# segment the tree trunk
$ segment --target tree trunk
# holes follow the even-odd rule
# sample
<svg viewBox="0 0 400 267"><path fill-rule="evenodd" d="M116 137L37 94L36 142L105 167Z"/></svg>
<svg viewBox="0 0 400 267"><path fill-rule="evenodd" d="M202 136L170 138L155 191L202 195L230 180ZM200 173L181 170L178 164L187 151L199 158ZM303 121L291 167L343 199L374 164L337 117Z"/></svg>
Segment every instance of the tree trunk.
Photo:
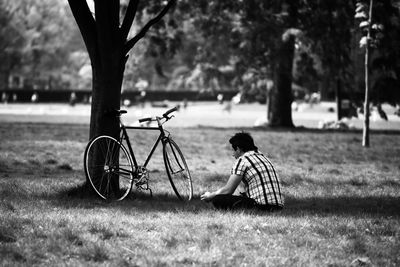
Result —
<svg viewBox="0 0 400 267"><path fill-rule="evenodd" d="M340 78L337 78L336 83L336 97L337 115L337 121L339 121L341 120L343 116L342 107L342 93L341 82Z"/></svg>
<svg viewBox="0 0 400 267"><path fill-rule="evenodd" d="M370 131L369 126L369 118L370 114L369 105L369 47L368 49L369 44L367 43L366 47L365 56L365 89L364 110L364 114L363 131L362 146L365 147L369 147L369 135Z"/></svg>
<svg viewBox="0 0 400 267"><path fill-rule="evenodd" d="M370 83L369 74L369 50L371 34L372 13L373 7L373 0L370 0L369 11L369 16L367 34L367 42L365 48L365 90L364 111L363 136L362 143L362 147L369 147L370 143L369 137L370 133L369 124L369 114L370 116L369 104L370 100L369 99L369 87Z"/></svg>
<svg viewBox="0 0 400 267"><path fill-rule="evenodd" d="M76 0L68 0L72 12L76 20L89 54L92 68L92 97L90 127L90 139L100 135L108 135L113 137L119 139L120 130L119 117L109 115L110 111L117 110L120 108L121 96L121 89L127 56L131 48L144 36L151 26L161 19L175 2L174 0L170 0L157 16L149 21L134 38L127 40L131 26L137 11L139 0L135 0L129 1L122 24L120 24L120 1L94 1L95 13L95 19L86 1ZM105 163L101 161L101 152L95 150L93 155L90 159L92 166L100 166ZM114 192L118 191L118 176L112 180Z"/></svg>
<svg viewBox="0 0 400 267"><path fill-rule="evenodd" d="M99 54L92 62L93 85L92 86L92 98L90 124L90 139L100 135L109 135L119 140L120 130L119 118L116 116L107 115L108 111L116 110L120 108L121 96L121 88L123 77L123 72L124 64L121 63L121 58L116 57L112 60L107 61L105 66L99 63L101 61L101 57ZM95 152L94 157L91 158L91 165L94 166L104 164L101 153ZM116 176L111 180L113 192L119 192L119 177ZM100 173L96 177L100 177L104 174ZM86 185L90 184L87 179ZM93 189L89 186L86 186L91 190Z"/></svg>
<svg viewBox="0 0 400 267"><path fill-rule="evenodd" d="M274 85L272 89L271 96L268 118L270 118L269 122L269 126L278 127L294 127L292 119L291 105L293 100L292 91L292 69L293 65L295 37L290 35L283 39L277 53L275 70L274 71Z"/></svg>
<svg viewBox="0 0 400 267"><path fill-rule="evenodd" d="M93 74L92 99L90 125L90 139L99 135L109 135L115 138L119 138L119 122L117 117L107 116L107 111L115 110L120 108L121 94L121 87L123 78L121 69L125 68L119 57L110 62L106 62L110 65L104 68L96 62L100 61L96 59L94 64L92 63Z"/></svg>
<svg viewBox="0 0 400 267"><path fill-rule="evenodd" d="M95 1L96 20L94 20L85 1L75 1L69 0L70 5L81 32L90 57L92 69L92 96L89 139L93 138L100 135L109 135L119 140L119 122L118 117L106 115L110 111L115 110L120 108L121 89L126 60L124 47L125 39L121 38L119 27L119 5L118 1ZM90 159L93 166L104 164L101 160L101 154L95 151L94 154ZM119 190L118 178L112 180L112 187L114 192ZM85 184L89 184L88 180Z"/></svg>

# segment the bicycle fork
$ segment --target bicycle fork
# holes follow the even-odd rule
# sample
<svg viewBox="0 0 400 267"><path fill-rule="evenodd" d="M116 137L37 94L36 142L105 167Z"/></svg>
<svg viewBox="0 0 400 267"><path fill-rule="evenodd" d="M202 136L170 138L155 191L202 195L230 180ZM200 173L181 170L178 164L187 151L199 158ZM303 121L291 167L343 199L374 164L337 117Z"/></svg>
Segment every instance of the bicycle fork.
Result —
<svg viewBox="0 0 400 267"><path fill-rule="evenodd" d="M176 174L184 171L184 167L182 167L181 163L179 159L179 158L176 153L177 153L174 148L169 141L165 141L165 145L170 147L171 151L176 163L177 163L178 168L175 172L172 165L171 167L170 161L168 159L168 164L172 173L172 174ZM168 153L167 156L168 158Z"/></svg>

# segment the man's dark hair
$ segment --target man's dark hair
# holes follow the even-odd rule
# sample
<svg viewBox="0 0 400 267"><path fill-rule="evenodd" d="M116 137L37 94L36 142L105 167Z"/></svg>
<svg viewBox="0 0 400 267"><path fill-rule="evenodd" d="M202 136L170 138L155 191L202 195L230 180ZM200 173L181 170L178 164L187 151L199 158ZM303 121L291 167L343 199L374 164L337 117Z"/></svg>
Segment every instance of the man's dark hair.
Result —
<svg viewBox="0 0 400 267"><path fill-rule="evenodd" d="M246 132L239 132L237 133L229 139L229 143L231 144L234 150L235 150L239 147L243 152L252 151L252 150L256 151L259 149L254 145L254 141L250 134Z"/></svg>

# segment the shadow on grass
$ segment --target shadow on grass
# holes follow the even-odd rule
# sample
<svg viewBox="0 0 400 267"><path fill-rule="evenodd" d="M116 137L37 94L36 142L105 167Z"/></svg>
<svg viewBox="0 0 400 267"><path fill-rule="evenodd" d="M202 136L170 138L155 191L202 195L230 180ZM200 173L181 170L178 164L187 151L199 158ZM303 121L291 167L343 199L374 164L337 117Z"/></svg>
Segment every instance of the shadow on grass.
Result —
<svg viewBox="0 0 400 267"><path fill-rule="evenodd" d="M89 209L101 206L101 207L118 208L123 210L134 208L145 212L150 211L161 211L168 212L173 211L198 212L202 210L210 209L210 206L200 200L200 196L194 195L191 201L180 201L172 191L171 194L154 194L151 196L147 191L132 191L126 198L121 201L116 201L110 202L101 199L97 194L90 190L89 191L85 185L81 185L76 187L63 190L52 196L48 196L45 198L50 198L56 201L57 205L66 208L84 208Z"/></svg>
<svg viewBox="0 0 400 267"><path fill-rule="evenodd" d="M296 198L290 197L286 197L286 207L283 212L287 215L296 217L300 215L308 214L313 215L318 214L324 216L324 215L353 216L359 217L362 216L400 216L400 197L382 196L370 196L365 197L355 196L338 196L335 197Z"/></svg>
<svg viewBox="0 0 400 267"><path fill-rule="evenodd" d="M67 189L51 197L60 206L66 208L85 208L89 209L97 207L104 207L112 209L130 210L134 208L144 212L152 211L167 212L191 212L196 213L208 210L213 210L211 204L202 202L199 195L194 195L192 200L189 202L180 201L174 194L155 194L152 196L145 192L131 192L126 199L118 202L107 202L100 199L97 195L88 193L84 186ZM337 197L327 197L301 198L287 197L285 209L276 213L285 216L297 217L310 215L331 216L329 215L362 217L369 216L400 216L400 197L382 196L361 197L355 196L339 196ZM267 213L256 212L258 215Z"/></svg>

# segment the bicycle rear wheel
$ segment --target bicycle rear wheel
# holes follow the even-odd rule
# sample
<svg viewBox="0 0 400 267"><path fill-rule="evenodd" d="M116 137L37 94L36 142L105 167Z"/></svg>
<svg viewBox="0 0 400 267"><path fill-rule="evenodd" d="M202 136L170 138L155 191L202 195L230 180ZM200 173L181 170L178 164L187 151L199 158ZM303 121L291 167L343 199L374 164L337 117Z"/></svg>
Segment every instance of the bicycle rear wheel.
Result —
<svg viewBox="0 0 400 267"><path fill-rule="evenodd" d="M173 189L177 196L181 200L191 200L193 193L192 181L190 173L187 164L181 151L176 143L172 139L167 139L163 144L163 151L164 161L166 169L169 179Z"/></svg>
<svg viewBox="0 0 400 267"><path fill-rule="evenodd" d="M134 167L130 156L126 148L118 141L114 137L102 135L91 140L86 147L84 158L84 168L86 176L94 190L100 197L106 200L116 200L118 201L124 199L130 191L133 183L133 175Z"/></svg>

